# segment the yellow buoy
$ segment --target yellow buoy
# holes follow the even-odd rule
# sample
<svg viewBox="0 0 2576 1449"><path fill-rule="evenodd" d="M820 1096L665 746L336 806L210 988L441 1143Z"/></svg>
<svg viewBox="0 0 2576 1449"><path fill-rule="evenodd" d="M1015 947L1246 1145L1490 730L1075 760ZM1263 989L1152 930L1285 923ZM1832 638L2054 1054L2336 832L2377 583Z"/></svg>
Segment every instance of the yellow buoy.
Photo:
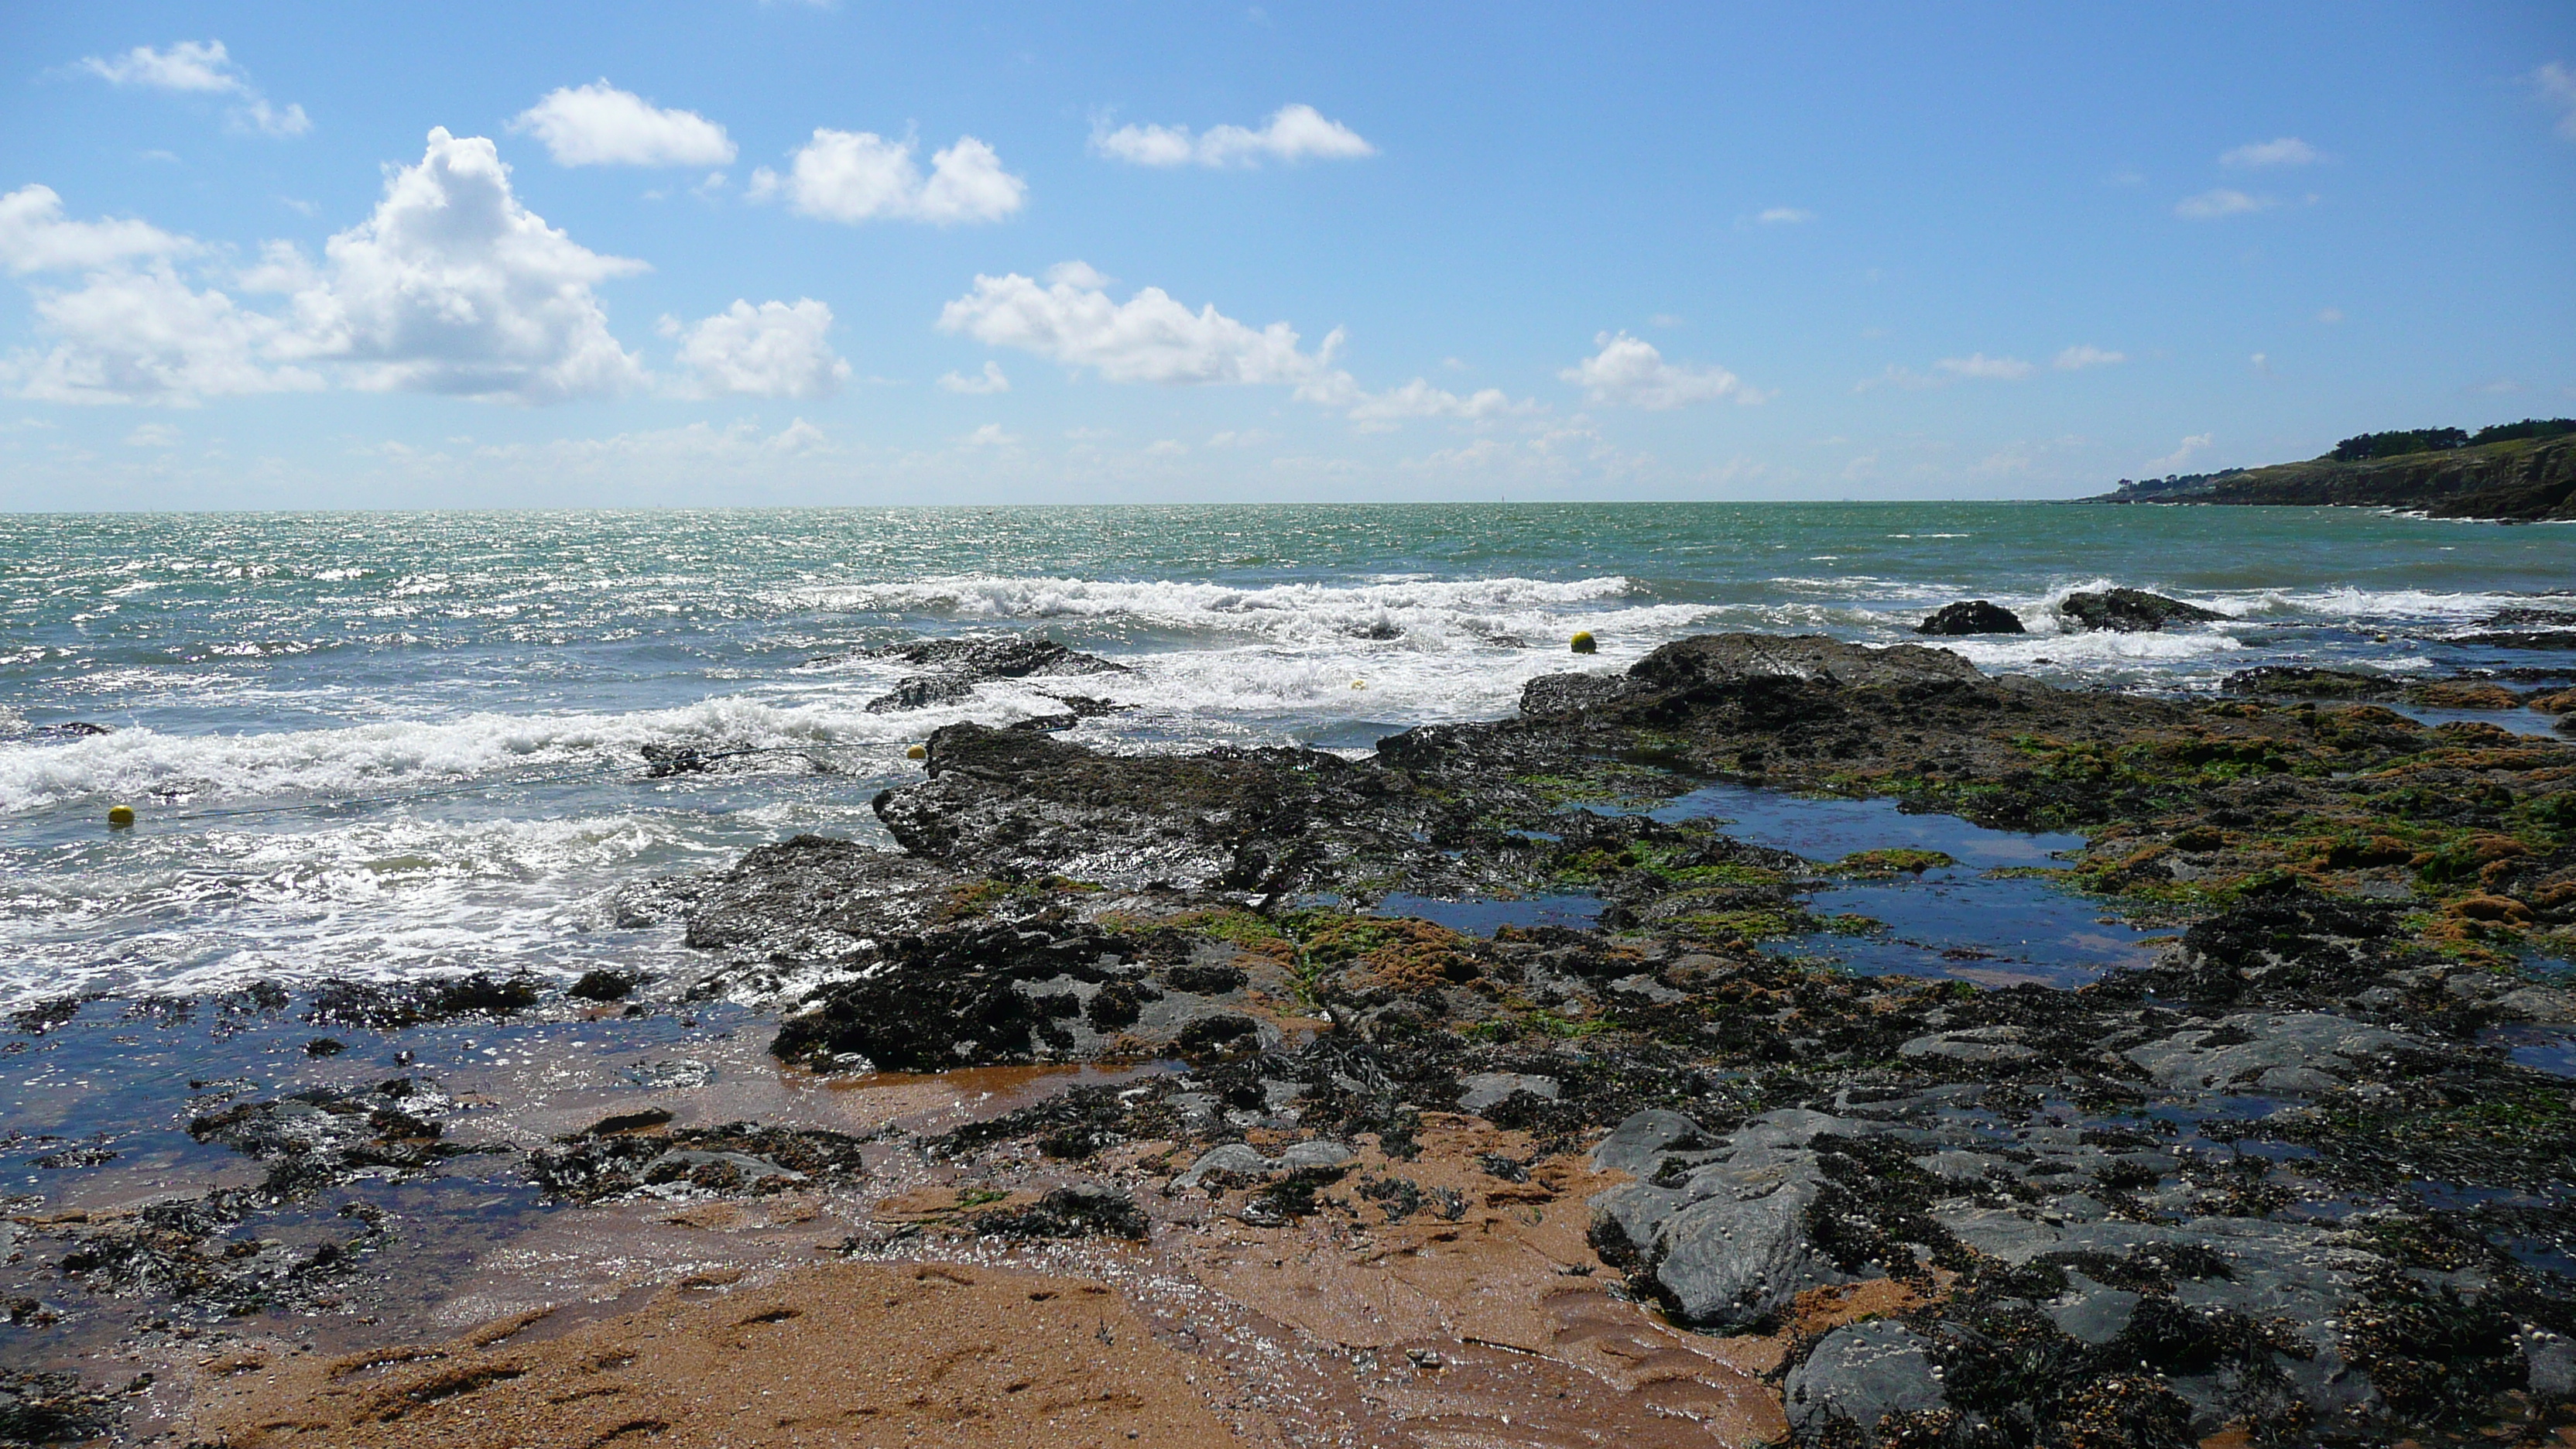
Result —
<svg viewBox="0 0 2576 1449"><path fill-rule="evenodd" d="M112 829L123 829L132 827L136 821L136 814L132 807L120 804L111 806L107 814L108 825Z"/></svg>
<svg viewBox="0 0 2576 1449"><path fill-rule="evenodd" d="M925 745L915 744L907 748L906 758L912 760L921 760L926 759L927 751Z"/></svg>
<svg viewBox="0 0 2576 1449"><path fill-rule="evenodd" d="M1572 652L1580 654L1592 654L1597 652L1597 641L1589 631L1580 631L1573 635L1570 642Z"/></svg>

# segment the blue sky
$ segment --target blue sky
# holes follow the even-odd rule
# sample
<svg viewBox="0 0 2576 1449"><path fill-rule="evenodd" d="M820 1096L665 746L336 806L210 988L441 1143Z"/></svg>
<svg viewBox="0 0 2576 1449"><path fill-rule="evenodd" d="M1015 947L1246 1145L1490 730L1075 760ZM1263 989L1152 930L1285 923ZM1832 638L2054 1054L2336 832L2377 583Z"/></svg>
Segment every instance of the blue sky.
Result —
<svg viewBox="0 0 2576 1449"><path fill-rule="evenodd" d="M2133 476L2309 457L2352 431L2576 414L2576 7L2516 5L1626 7L1300 6L902 7L711 0L684 6L121 5L9 7L0 40L0 508L171 508L1436 498L1850 498L2069 496Z"/></svg>

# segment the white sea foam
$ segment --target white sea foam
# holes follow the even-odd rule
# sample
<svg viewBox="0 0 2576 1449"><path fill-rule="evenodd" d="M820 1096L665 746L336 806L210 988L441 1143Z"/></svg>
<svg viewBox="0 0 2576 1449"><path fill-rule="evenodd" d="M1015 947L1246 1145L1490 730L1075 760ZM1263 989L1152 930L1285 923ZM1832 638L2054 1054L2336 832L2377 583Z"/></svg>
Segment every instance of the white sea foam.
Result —
<svg viewBox="0 0 2576 1449"><path fill-rule="evenodd" d="M1640 590L1632 580L1618 575L1558 582L1511 577L1476 580L1381 579L1349 584L1294 583L1249 587L1178 581L1109 581L966 575L901 583L805 586L768 596L774 605L852 613L911 613L1000 622L1083 621L1153 629L1254 635L1286 643L1392 631L1434 647L1507 640L1534 632L1551 637L1567 618L1594 618L1617 625L1646 622L1634 610L1602 605Z"/></svg>
<svg viewBox="0 0 2576 1449"><path fill-rule="evenodd" d="M474 968L567 975L607 961L634 966L642 955L675 953L677 943L587 934L586 897L633 875L718 864L734 851L693 835L678 816L610 811L563 818L456 821L391 816L305 831L219 830L190 835L143 835L0 884L0 1001L14 1006L38 998L105 989L193 994L233 989L253 981L386 980Z"/></svg>
<svg viewBox="0 0 2576 1449"><path fill-rule="evenodd" d="M604 772L640 769L639 748L647 743L727 747L817 747L888 760L936 725L975 715L1006 721L1032 711L954 706L895 714L871 714L862 707L874 686L837 683L832 696L814 702L772 703L747 695L724 696L680 708L620 713L518 715L478 713L442 722L398 721L258 734L180 735L138 727L72 741L0 744L0 811L17 812L100 796L201 805L282 796L357 800L477 781L517 779L596 768Z"/></svg>

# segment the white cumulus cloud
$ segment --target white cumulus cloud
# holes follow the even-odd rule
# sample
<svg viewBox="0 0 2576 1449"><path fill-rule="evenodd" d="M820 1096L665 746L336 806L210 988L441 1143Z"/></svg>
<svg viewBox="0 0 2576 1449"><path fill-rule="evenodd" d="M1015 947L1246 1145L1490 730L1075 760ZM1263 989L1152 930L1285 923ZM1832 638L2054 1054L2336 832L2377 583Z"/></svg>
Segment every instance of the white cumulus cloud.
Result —
<svg viewBox="0 0 2576 1449"><path fill-rule="evenodd" d="M970 377L951 371L941 376L937 381L938 386L949 392L970 395L983 395L996 394L1009 391L1011 384L998 364L988 360L979 375Z"/></svg>
<svg viewBox="0 0 2576 1449"><path fill-rule="evenodd" d="M2271 141L2244 145L2223 153L2218 159L2223 166L2253 168L2309 165L2323 159L2323 154L2304 140L2294 137L2282 137Z"/></svg>
<svg viewBox="0 0 2576 1449"><path fill-rule="evenodd" d="M1594 403L1627 405L1650 410L1663 410L1735 396L1740 402L1754 400L1735 374L1715 366L1668 363L1656 347L1623 331L1596 335L1597 353L1559 374L1564 381L1583 387Z"/></svg>
<svg viewBox="0 0 2576 1449"><path fill-rule="evenodd" d="M1195 313L1157 287L1143 287L1122 303L1112 301L1086 266L1080 273L1060 272L1050 286L1018 274L976 277L972 292L945 305L937 324L944 330L964 333L990 345L1027 351L1071 367L1088 367L1109 381L1181 384L1230 383L1303 385L1324 378L1341 334L1337 329L1316 353L1299 350L1299 334L1283 321L1258 330L1218 313L1211 303Z"/></svg>
<svg viewBox="0 0 2576 1449"><path fill-rule="evenodd" d="M647 270L642 262L592 253L519 203L489 138L456 138L442 127L430 131L424 158L389 178L383 198L370 219L328 239L323 271L305 280L282 276L310 356L349 363L357 386L378 390L413 390L532 403L618 393L645 381L643 367L611 336L594 284Z"/></svg>
<svg viewBox="0 0 2576 1449"><path fill-rule="evenodd" d="M279 108L272 105L235 65L221 40L180 41L163 50L141 45L115 57L85 57L79 68L117 85L182 93L235 96L241 102L230 114L235 124L274 137L294 137L310 131L310 120L298 103Z"/></svg>
<svg viewBox="0 0 2576 1449"><path fill-rule="evenodd" d="M33 307L39 332L53 341L43 352L20 352L4 368L19 395L37 401L76 403L136 403L189 406L207 397L320 388L324 379L309 371L279 362L303 351L288 324L240 306L220 290L192 288L163 260L140 271L116 268L94 273L78 290L38 293Z"/></svg>
<svg viewBox="0 0 2576 1449"><path fill-rule="evenodd" d="M2034 370L2031 363L2012 357L1988 357L1981 352L1962 358L1939 359L1935 365L1945 371L1960 377L1991 380L2019 380L2029 377Z"/></svg>
<svg viewBox="0 0 2576 1449"><path fill-rule="evenodd" d="M644 270L641 262L594 254L522 206L489 139L431 131L422 161L393 172L371 217L329 238L319 265L284 243L269 243L259 264L229 275L238 291L283 296L283 305L266 312L243 306L221 288L183 279L172 260L204 251L196 243L135 221L69 222L51 190L34 186L0 199L0 259L18 271L79 267L90 274L77 290L36 292L35 317L50 350L18 353L7 368L22 395L63 401L189 403L208 396L324 386L326 365L348 384L371 390L414 390L529 403L617 393L649 381L643 366L611 336L594 284ZM733 356L737 379L792 376L799 338L818 342L829 313L814 303L753 313L732 353L717 345L733 333L708 333L709 357Z"/></svg>
<svg viewBox="0 0 2576 1449"><path fill-rule="evenodd" d="M1004 170L994 148L969 135L933 155L931 172L926 179L915 162L913 140L893 141L870 132L847 132L818 127L809 143L796 152L786 176L763 166L754 173L748 193L754 201L783 196L801 214L848 223L884 218L948 223L998 220L1023 206L1027 183Z"/></svg>
<svg viewBox="0 0 2576 1449"><path fill-rule="evenodd" d="M1366 427L1373 425L1391 426L1400 420L1418 418L1449 418L1472 421L1535 411L1535 404L1526 400L1514 403L1501 389L1488 388L1464 395L1441 389L1418 377L1407 383L1377 394L1361 396L1350 408L1347 416Z"/></svg>
<svg viewBox="0 0 2576 1449"><path fill-rule="evenodd" d="M687 110L658 108L634 93L615 89L605 79L577 88L557 88L511 121L511 130L533 132L559 165L718 166L732 163L738 150L722 126Z"/></svg>
<svg viewBox="0 0 2576 1449"><path fill-rule="evenodd" d="M2576 143L2576 70L2560 62L2553 61L2544 64L2531 73L2528 79L2543 102L2557 109L2560 114L2555 129L2559 137Z"/></svg>
<svg viewBox="0 0 2576 1449"><path fill-rule="evenodd" d="M852 374L848 363L834 354L825 337L833 321L828 305L806 297L793 304L770 300L755 308L744 299L684 330L678 359L694 381L685 391L699 396L734 395L804 399L827 396Z"/></svg>
<svg viewBox="0 0 2576 1449"><path fill-rule="evenodd" d="M87 57L80 67L115 84L188 92L232 93L245 86L221 41L181 41L163 50L142 45L114 58Z"/></svg>
<svg viewBox="0 0 2576 1449"><path fill-rule="evenodd" d="M2174 453L2148 461L2144 466L2145 472L2152 476L2160 470L2169 471L2177 470L2199 453L2210 447L2215 439L2213 434L2206 433L2182 438Z"/></svg>
<svg viewBox="0 0 2576 1449"><path fill-rule="evenodd" d="M30 184L0 197L0 265L19 275L48 270L92 269L138 258L175 256L195 250L195 243L136 220L71 221L64 218L60 196L46 185Z"/></svg>
<svg viewBox="0 0 2576 1449"><path fill-rule="evenodd" d="M2059 371L2074 371L2116 365L2127 360L2124 353L2099 348L2090 344L2068 346L2055 356L2051 365Z"/></svg>
<svg viewBox="0 0 2576 1449"><path fill-rule="evenodd" d="M2178 216L2194 220L2210 220L2267 210L2279 204L2273 198L2256 196L2231 188L2218 188L2183 199L2176 204L2175 211Z"/></svg>
<svg viewBox="0 0 2576 1449"><path fill-rule="evenodd" d="M1308 104L1283 105L1259 130L1223 124L1194 135L1188 126L1128 125L1112 130L1096 126L1090 143L1096 154L1135 164L1164 167L1194 164L1209 167L1253 167L1269 161L1295 162L1311 159L1347 159L1375 155L1376 148L1348 127L1328 119Z"/></svg>

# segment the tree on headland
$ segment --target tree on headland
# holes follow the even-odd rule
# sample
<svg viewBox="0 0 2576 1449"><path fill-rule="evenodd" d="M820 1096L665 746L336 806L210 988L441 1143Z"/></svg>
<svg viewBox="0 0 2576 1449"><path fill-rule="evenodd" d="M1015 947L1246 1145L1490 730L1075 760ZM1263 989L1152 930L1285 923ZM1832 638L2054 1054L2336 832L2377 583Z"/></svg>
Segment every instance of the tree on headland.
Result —
<svg viewBox="0 0 2576 1449"><path fill-rule="evenodd" d="M2440 428L2360 434L2340 441L2328 456L2337 461L2361 461L2525 439L2548 439L2576 432L2576 420L2562 419L2526 419L2521 422L2488 426L2472 435L2459 428Z"/></svg>

